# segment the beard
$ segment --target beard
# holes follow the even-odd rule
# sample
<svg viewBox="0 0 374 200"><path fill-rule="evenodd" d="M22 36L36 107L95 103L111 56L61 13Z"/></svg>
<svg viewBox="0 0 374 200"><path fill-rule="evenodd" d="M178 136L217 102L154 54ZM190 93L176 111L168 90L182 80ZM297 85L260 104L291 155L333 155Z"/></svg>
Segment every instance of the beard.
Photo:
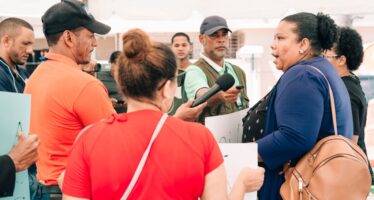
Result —
<svg viewBox="0 0 374 200"><path fill-rule="evenodd" d="M219 51L213 50L209 51L209 54L208 54L211 59L216 60L220 60L224 59L227 53L227 49L224 51Z"/></svg>
<svg viewBox="0 0 374 200"><path fill-rule="evenodd" d="M24 65L27 61L27 59L23 59L18 53L14 53L10 55L11 62L15 65Z"/></svg>

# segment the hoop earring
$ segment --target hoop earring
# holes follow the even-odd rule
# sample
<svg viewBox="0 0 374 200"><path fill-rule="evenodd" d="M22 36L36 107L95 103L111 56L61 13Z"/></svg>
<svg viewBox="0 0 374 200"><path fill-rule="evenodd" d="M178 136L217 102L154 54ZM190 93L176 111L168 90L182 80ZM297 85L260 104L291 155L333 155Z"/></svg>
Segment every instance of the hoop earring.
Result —
<svg viewBox="0 0 374 200"><path fill-rule="evenodd" d="M297 52L299 52L299 54L303 54L304 52L305 51L301 49Z"/></svg>

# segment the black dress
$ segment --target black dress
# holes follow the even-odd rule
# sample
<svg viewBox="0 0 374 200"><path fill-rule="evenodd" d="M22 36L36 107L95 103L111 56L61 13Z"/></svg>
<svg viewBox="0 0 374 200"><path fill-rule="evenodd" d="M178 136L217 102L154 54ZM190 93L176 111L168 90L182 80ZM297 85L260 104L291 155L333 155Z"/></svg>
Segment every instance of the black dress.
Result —
<svg viewBox="0 0 374 200"><path fill-rule="evenodd" d="M348 91L350 97L351 103L352 115L354 131L354 135L358 135L358 146L367 154L365 142L365 132L364 132L366 124L367 110L368 105L365 96L365 94L360 84L360 80L359 79L355 74L351 73L351 75L342 77L342 79ZM374 177L372 169L369 163L369 168L370 172L372 175L372 185L374 182Z"/></svg>
<svg viewBox="0 0 374 200"><path fill-rule="evenodd" d="M266 122L266 113L267 113L270 96L273 90L271 90L268 94L259 101L252 107L250 109L242 120L243 122L243 129L242 142L244 143L249 142L253 142L261 138L263 135L264 130Z"/></svg>

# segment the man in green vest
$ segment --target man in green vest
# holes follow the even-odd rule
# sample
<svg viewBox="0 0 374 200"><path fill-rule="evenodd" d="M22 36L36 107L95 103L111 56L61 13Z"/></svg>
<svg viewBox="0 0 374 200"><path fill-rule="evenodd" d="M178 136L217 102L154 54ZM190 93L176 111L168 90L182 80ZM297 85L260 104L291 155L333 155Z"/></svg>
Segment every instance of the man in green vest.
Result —
<svg viewBox="0 0 374 200"><path fill-rule="evenodd" d="M235 83L233 87L224 92L222 90L208 100L208 106L203 111L198 120L199 122L204 123L205 117L231 113L248 107L249 100L246 91L246 80L244 71L238 67L224 60L229 44L229 32L233 32L228 27L225 19L219 16L210 16L205 18L200 27L200 31L199 40L203 47L203 52L200 59L187 68L185 80L182 94L184 102L190 99L198 98L208 91L215 83L218 78L225 73L231 74L235 78Z"/></svg>

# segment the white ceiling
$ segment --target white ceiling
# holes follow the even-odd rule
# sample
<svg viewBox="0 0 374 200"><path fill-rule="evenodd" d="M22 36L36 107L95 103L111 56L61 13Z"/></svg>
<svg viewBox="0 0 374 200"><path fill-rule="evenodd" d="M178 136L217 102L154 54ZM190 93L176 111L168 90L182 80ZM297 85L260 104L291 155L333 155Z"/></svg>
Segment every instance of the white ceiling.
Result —
<svg viewBox="0 0 374 200"><path fill-rule="evenodd" d="M113 29L110 33L122 32L135 27L139 27L151 32L161 32L165 31L169 32L180 31L198 31L199 26L203 18L210 15L220 15L228 19L229 26L234 30L242 28L263 27L273 27L278 23L279 19L290 13L305 11L314 13L321 12L327 13L331 15L342 24L346 24L353 19L353 25L362 26L374 26L374 0L272 0L215 0L136 0L88 0L89 9L96 18L109 24ZM59 0L0 0L0 16L4 17L13 16L24 18L34 25L37 37L42 37L40 16L53 4L59 2Z"/></svg>
<svg viewBox="0 0 374 200"><path fill-rule="evenodd" d="M138 19L157 20L181 20L186 19L191 16L195 10L204 16L213 15L221 15L231 19L248 19L279 18L285 15L291 9L298 11L303 11L316 12L320 11L327 12L334 15L341 14L374 14L374 0L316 0L312 1L308 0L227 0L183 0L135 0L89 0L90 10L102 17L107 18L114 12L125 19L138 20Z"/></svg>

